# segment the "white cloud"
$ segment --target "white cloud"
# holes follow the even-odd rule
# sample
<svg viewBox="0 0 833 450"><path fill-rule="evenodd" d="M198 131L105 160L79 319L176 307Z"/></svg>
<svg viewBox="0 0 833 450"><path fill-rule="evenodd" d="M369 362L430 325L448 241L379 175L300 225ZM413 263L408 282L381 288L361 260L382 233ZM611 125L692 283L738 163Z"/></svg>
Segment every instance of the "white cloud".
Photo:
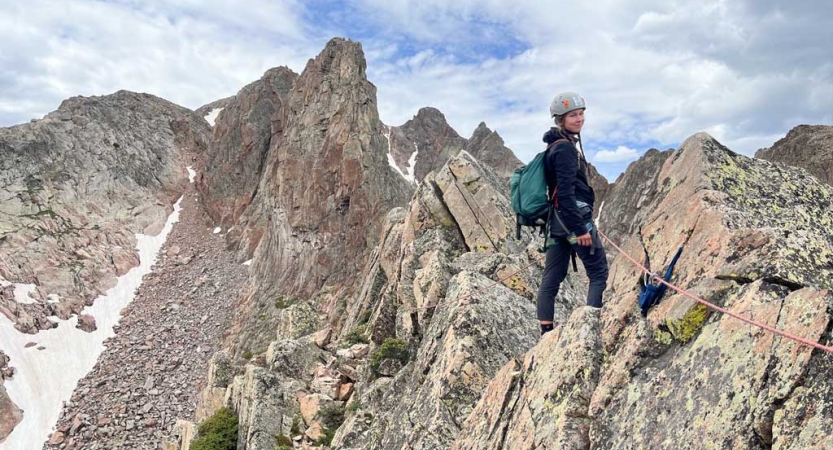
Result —
<svg viewBox="0 0 833 450"><path fill-rule="evenodd" d="M639 153L637 150L623 146L619 146L614 150L601 150L595 153L591 158L591 162L595 164L602 163L616 163L629 162L635 160L639 157Z"/></svg>
<svg viewBox="0 0 833 450"><path fill-rule="evenodd" d="M554 93L570 89L582 93L589 103L584 135L590 154L594 147L611 148L620 145L641 149L673 146L700 130L710 131L735 150L749 155L771 136L781 136L798 123L831 123L830 100L833 96L833 70L828 58L815 57L826 51L833 34L820 19L811 17L813 8L805 7L798 11L753 3L710 1L682 6L652 1L630 2L626 5L612 1L560 4L556 18L550 5L518 3L507 9L503 2L458 1L446 5L441 15L431 13L440 0L425 0L419 8L405 1L364 0L378 15L412 33L410 38L432 44L436 37L422 38L433 30L469 30L491 20L531 46L527 51L507 58L490 58L474 62L444 59L440 51L417 72L400 70L384 61L374 62L369 69L378 85L381 117L395 125L408 119L419 106L429 104L443 110L453 126L465 137L482 119L502 134L508 145L525 161L541 150L540 135L549 125L546 108ZM777 23L781 36L772 36L765 26ZM460 19L477 9L474 25ZM792 53L777 44L781 40L793 43ZM829 7L818 1L817 13ZM373 66L386 67L377 73ZM802 27L791 25L794 18Z"/></svg>
<svg viewBox="0 0 833 450"><path fill-rule="evenodd" d="M319 51L325 41L317 42L301 36L303 25L300 18L290 14L289 2L257 2L249 8L231 8L231 3L201 6L195 2L181 4L174 2L120 2L31 0L27 2L3 2L0 6L0 27L4 34L0 51L0 125L8 125L39 117L55 109L64 98L77 95L104 95L123 89L152 93L182 105L194 108L213 100L233 94L246 84L260 77L265 70L276 65L286 65L300 71L307 59ZM273 15L268 21L256 11Z"/></svg>
<svg viewBox="0 0 833 450"><path fill-rule="evenodd" d="M833 71L827 43L833 41L833 32L823 19L833 13L831 1L808 1L782 10L775 1L709 1L680 4L655 0L569 2L554 8L550 3L489 0L444 1L364 0L310 4L296 0L259 0L243 9L228 1L162 0L152 3L129 0L108 3L85 0L66 2L33 0L21 6L0 4L0 27L5 31L0 53L0 124L6 125L46 114L68 95L104 95L122 88L153 93L190 108L232 94L271 67L284 64L299 72L308 58L314 57L333 34L360 39L367 55L369 79L377 85L380 116L385 123L396 126L408 120L423 106L437 106L460 134L467 138L481 120L499 132L523 161L543 149L540 137L550 125L547 108L552 97L559 91L572 90L582 93L589 103L583 139L590 155L595 149L669 147L704 129L735 150L749 155L799 123L832 123Z"/></svg>

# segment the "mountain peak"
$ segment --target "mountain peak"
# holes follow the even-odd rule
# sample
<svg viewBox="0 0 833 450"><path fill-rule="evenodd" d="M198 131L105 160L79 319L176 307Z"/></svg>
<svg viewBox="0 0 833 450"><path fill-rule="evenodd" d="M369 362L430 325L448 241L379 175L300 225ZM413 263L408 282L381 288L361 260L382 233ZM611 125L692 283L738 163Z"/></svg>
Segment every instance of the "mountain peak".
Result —
<svg viewBox="0 0 833 450"><path fill-rule="evenodd" d="M474 131L470 140L487 139L493 135L499 140L502 146L504 142L498 133L492 130L487 126L485 122L481 122Z"/></svg>
<svg viewBox="0 0 833 450"><path fill-rule="evenodd" d="M309 60L304 71L306 73L312 68L317 68L319 72L326 73L338 72L342 78L352 75L357 75L363 79L366 79L366 61L362 47L360 43L343 38L338 37L330 40L322 51L313 59Z"/></svg>
<svg viewBox="0 0 833 450"><path fill-rule="evenodd" d="M415 118L423 118L421 119L429 118L433 118L440 119L445 122L446 118L442 112L436 108L432 107L421 107L418 111Z"/></svg>
<svg viewBox="0 0 833 450"><path fill-rule="evenodd" d="M506 147L504 141L498 133L488 128L485 122L481 122L475 130L468 142L466 150L480 161L484 162L494 169L499 175L505 178L511 176L515 169L523 165L511 149Z"/></svg>

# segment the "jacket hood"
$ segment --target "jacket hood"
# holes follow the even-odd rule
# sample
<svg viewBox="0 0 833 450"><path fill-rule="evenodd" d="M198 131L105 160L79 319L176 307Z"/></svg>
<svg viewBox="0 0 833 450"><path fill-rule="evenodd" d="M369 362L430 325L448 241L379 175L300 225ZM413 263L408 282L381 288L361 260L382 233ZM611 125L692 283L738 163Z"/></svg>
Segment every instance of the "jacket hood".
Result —
<svg viewBox="0 0 833 450"><path fill-rule="evenodd" d="M566 132L561 129L555 127L551 127L548 131L544 133L542 140L548 145L555 141L559 139L568 139L573 142L577 142L577 136L571 133Z"/></svg>

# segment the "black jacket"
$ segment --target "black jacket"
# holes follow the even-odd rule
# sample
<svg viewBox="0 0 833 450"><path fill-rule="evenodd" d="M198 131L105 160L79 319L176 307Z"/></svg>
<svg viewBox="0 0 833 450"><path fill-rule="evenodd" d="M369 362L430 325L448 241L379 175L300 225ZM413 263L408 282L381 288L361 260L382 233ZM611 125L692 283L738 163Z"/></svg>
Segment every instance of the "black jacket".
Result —
<svg viewBox="0 0 833 450"><path fill-rule="evenodd" d="M559 139L568 139L554 145L546 154L544 167L547 184L551 194L557 186L557 196L559 208L559 216L569 230L577 236L584 235L587 231L586 224L591 217L587 217L577 205L575 201L581 201L589 205L591 209L594 205L595 195L589 184L587 174L587 163L583 155L579 153L575 145L576 138L571 134L553 128L544 134L543 141L548 145ZM556 221L550 226L554 228L562 226Z"/></svg>

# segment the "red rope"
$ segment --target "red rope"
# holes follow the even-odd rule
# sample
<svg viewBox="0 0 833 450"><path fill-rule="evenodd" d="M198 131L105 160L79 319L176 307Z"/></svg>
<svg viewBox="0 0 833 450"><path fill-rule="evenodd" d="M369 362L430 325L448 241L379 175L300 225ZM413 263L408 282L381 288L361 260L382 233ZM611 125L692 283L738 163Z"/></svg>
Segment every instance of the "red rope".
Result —
<svg viewBox="0 0 833 450"><path fill-rule="evenodd" d="M685 290L667 282L662 278L654 274L617 245L597 228L597 232L609 243L635 265L647 274L652 276L656 280L679 293L692 299L712 309L735 318L744 322L797 342L806 345L822 350L829 353L833 353L833 347L828 347L809 340L755 321L732 312L726 309L717 306L690 293Z"/></svg>

